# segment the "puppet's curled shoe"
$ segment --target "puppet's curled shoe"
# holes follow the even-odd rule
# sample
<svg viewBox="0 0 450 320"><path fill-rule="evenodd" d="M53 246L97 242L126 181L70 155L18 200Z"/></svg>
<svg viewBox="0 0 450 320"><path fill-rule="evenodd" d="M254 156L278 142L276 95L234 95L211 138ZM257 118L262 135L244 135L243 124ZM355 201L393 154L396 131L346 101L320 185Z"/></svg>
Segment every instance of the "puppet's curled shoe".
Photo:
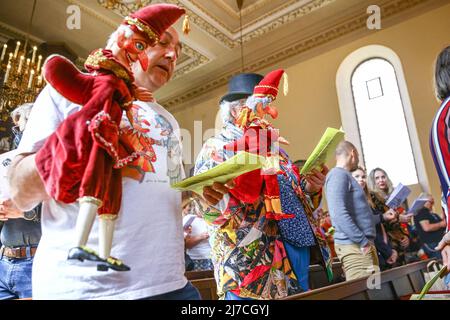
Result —
<svg viewBox="0 0 450 320"><path fill-rule="evenodd" d="M83 262L84 260L95 261L100 261L104 262L105 260L99 257L99 256L95 251L84 246L79 246L81 247L75 247L70 249L68 256L68 260L74 259L78 259L78 260Z"/></svg>
<svg viewBox="0 0 450 320"><path fill-rule="evenodd" d="M97 270L100 271L106 271L109 269L111 269L117 271L128 271L131 269L120 260L113 257L110 257L106 259L106 263L98 264L97 266Z"/></svg>

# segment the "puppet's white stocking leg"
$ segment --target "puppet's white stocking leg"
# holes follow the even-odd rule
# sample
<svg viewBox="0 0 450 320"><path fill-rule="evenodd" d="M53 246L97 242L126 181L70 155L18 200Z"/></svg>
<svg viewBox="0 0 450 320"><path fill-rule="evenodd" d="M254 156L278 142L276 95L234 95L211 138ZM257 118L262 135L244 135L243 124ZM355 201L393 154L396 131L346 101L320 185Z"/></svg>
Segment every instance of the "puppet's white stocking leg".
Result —
<svg viewBox="0 0 450 320"><path fill-rule="evenodd" d="M99 218L99 255L102 259L106 259L110 257L111 247L112 249L112 243L115 225L115 219L105 218L101 215Z"/></svg>
<svg viewBox="0 0 450 320"><path fill-rule="evenodd" d="M99 206L93 202L80 200L80 207L75 229L76 235L76 246L78 247L87 245L86 244L93 225Z"/></svg>

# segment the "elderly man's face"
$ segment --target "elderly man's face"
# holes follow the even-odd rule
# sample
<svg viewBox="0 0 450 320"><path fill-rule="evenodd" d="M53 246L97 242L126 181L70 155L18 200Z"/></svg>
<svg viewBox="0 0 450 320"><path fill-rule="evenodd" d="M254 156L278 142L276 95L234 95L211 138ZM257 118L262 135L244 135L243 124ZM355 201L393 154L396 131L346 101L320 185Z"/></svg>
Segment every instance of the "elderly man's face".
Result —
<svg viewBox="0 0 450 320"><path fill-rule="evenodd" d="M137 85L145 88L153 92L157 90L168 82L172 77L176 64L178 58L181 52L181 46L178 34L175 29L171 27L162 35L160 41L155 46L147 48L147 54L149 61L148 69L145 73L139 64L135 63L133 66L133 70L136 80Z"/></svg>

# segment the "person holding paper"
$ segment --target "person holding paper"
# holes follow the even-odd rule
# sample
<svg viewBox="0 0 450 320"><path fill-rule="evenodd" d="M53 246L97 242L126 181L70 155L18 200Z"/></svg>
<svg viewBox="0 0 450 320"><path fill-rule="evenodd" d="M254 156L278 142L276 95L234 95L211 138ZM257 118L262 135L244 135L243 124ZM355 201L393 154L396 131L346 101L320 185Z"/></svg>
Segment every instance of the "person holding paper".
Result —
<svg viewBox="0 0 450 320"><path fill-rule="evenodd" d="M390 221L397 218L397 214L392 208L383 213L377 210L372 200L372 198L367 185L367 178L366 171L362 167L358 167L356 170L352 171L352 175L364 191L368 202L373 212L375 220L376 235L375 240L375 246L377 250L380 268L382 271L395 265L397 261L398 255L397 251L393 249L382 221Z"/></svg>
<svg viewBox="0 0 450 320"><path fill-rule="evenodd" d="M313 250L327 271L330 280L332 279L330 254L325 237L320 231L319 221L314 220L312 213L318 206L327 168L323 167L321 172L314 170L309 177L300 176L297 167L293 166L286 154L280 151L279 170L275 176L279 184L279 196L269 200L261 188L241 189L239 182L245 182L241 178L225 184L217 183L203 189L203 196L209 203L202 208L205 220L214 227L212 237L212 255L219 298L233 300L281 298L308 290L308 271ZM252 98L256 85L261 84L263 77L255 74L240 74L231 79L229 85L230 91L219 101L224 126L216 136L207 140L196 161L195 175L208 171L232 157L235 152L225 150L224 146L229 145L242 138L244 131L239 124L248 125L247 119L265 120L265 115L276 116L277 111L269 104L261 104L255 110L248 108L248 103ZM280 204L276 211L295 215L282 237L280 222L289 220L275 220L281 215L274 215L271 211L276 203ZM272 83L266 83L258 89L268 88L274 95L270 98L263 94L260 98L269 101L275 100L281 73L277 73ZM236 190L254 192L258 198L251 203L241 200ZM258 171L246 180L249 184L262 179L261 172Z"/></svg>
<svg viewBox="0 0 450 320"><path fill-rule="evenodd" d="M401 265L406 263L406 253L411 243L407 225L403 225L412 219L412 214L404 214L405 210L405 204L402 204L402 206L396 209L397 215L396 219L389 221L384 221L384 226L394 249L398 252L399 256L397 261ZM392 182L386 172L386 171L380 168L374 168L369 175L369 189L371 193L371 197L376 209L381 212L385 212L390 208L386 205L386 201L394 189Z"/></svg>
<svg viewBox="0 0 450 320"><path fill-rule="evenodd" d="M208 240L209 238L208 227L201 214L199 208L198 199L193 198L189 198L183 207L183 228L185 231L185 243L186 253L192 262L192 266L191 271L208 270L212 270L213 268L211 257L211 247Z"/></svg>
<svg viewBox="0 0 450 320"><path fill-rule="evenodd" d="M379 270L377 252L374 243L376 234L373 213L368 203L367 198L362 188L350 173L358 167L359 159L359 155L357 150L353 144L347 141L343 141L338 144L335 152L336 158L336 167L331 170L327 175L325 185L326 197L331 218L335 231L334 236L336 253L342 264L347 281L356 279L368 276Z"/></svg>

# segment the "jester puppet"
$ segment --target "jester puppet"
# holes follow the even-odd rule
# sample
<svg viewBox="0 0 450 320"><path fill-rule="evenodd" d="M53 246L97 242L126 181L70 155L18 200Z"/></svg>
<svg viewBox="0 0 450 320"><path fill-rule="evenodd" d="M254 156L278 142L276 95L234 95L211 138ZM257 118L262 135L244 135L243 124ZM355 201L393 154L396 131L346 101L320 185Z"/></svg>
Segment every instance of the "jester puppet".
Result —
<svg viewBox="0 0 450 320"><path fill-rule="evenodd" d="M284 74L284 70L275 70L259 80L248 89L251 77L249 73L234 77L242 88L235 88L221 100L220 107L224 124L222 130L212 138L207 140L196 161L195 174L204 173L234 156L238 151L245 151L261 155L266 161L262 168L244 174L233 180L228 193L215 205L201 204L205 221L214 226L211 230L212 259L220 298L234 299L233 295L240 298L263 299L275 299L309 290L308 271L310 263L321 263L325 268L330 281L332 277L330 252L326 242L326 238L313 212L318 206L321 196L320 192L311 194L307 190L307 178L300 175L298 169L289 159L288 155L280 148L278 144L287 144L286 140L280 136L278 130L264 117L269 116L276 119L279 110L271 104L277 97L279 83ZM242 97L244 92L249 94Z"/></svg>
<svg viewBox="0 0 450 320"><path fill-rule="evenodd" d="M279 131L264 117L268 115L275 120L278 116L278 109L271 104L277 97L280 80L284 75L284 93L287 94L288 89L286 73L281 68L268 73L254 89L253 95L248 98L244 107L242 108L235 124L243 130L243 136L229 144L224 146L225 151L245 151L265 156L265 162L262 168L240 176L234 180L235 187L229 191L233 196L246 203L254 203L262 194L264 201L266 219L276 220L281 234L285 241L301 245L302 232L305 235L312 232L316 241L320 241L321 253L324 258L321 262L325 265L330 281L332 277L330 252L326 242L326 237L320 227L319 219L314 217L313 206L303 205L299 203L309 203L302 189L297 187L302 180L297 167L291 164L287 154L280 148L278 144L290 144L287 140L279 135ZM306 273L309 265L304 266L305 270L297 273ZM298 210L300 206L304 209L304 213ZM293 170L285 170L286 166ZM303 220L299 217L303 214ZM305 224L308 219L309 225ZM301 198L299 202L296 198Z"/></svg>
<svg viewBox="0 0 450 320"><path fill-rule="evenodd" d="M131 67L132 63L139 62L143 70L147 71L148 63L146 52L147 47L155 45L165 30L178 20L186 11L178 6L167 4L157 4L140 9L126 18L116 31L117 40L108 45L109 49L97 49L86 59L85 68L90 73L82 73L73 64L63 57L56 55L49 57L44 66L44 77L60 94L70 101L82 106L79 111L69 116L47 140L36 156L37 169L44 183L47 193L56 200L66 203L79 202L80 207L76 225L76 244L69 252L68 259L72 259L98 261L97 270L104 271L110 269L118 271L127 271L131 269L121 261L110 256L115 222L121 206L122 190L122 181L121 168L141 157L149 157L144 152L134 149L131 142L119 128L124 111L132 123L131 109L133 100L152 101L152 93L135 85ZM86 244L97 213L99 218L99 253L87 248Z"/></svg>

